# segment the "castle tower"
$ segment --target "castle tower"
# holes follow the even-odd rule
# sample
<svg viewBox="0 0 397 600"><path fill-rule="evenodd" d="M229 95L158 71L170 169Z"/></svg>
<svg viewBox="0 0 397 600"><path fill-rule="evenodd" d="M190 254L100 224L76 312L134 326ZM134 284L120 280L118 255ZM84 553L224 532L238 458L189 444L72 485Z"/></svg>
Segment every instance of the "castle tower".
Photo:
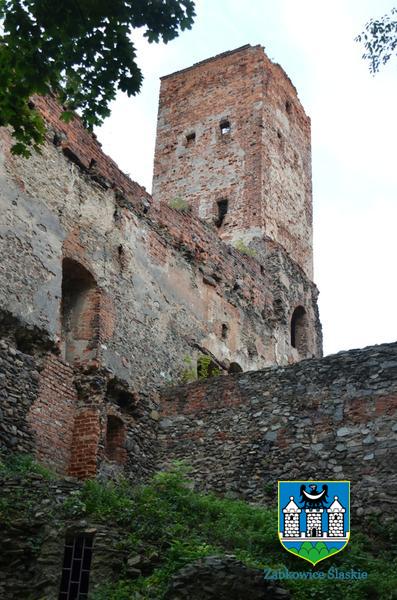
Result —
<svg viewBox="0 0 397 600"><path fill-rule="evenodd" d="M294 501L294 497L290 496L290 501L283 510L284 518L284 532L283 537L293 537L300 538L300 516L301 510Z"/></svg>
<svg viewBox="0 0 397 600"><path fill-rule="evenodd" d="M308 278L312 280L312 202L310 122L299 101L296 90L282 68L268 59L262 47L248 45L203 61L191 67L162 78L161 85L154 167L153 194L155 201L169 203L181 201L189 204L196 215L214 225L223 239L231 243L241 239L246 245L250 240L266 235L285 248L290 256L302 267Z"/></svg>
<svg viewBox="0 0 397 600"><path fill-rule="evenodd" d="M340 503L336 495L333 502L327 510L328 516L328 533L329 537L343 537L344 533L344 517L345 509Z"/></svg>
<svg viewBox="0 0 397 600"><path fill-rule="evenodd" d="M306 533L307 537L315 538L318 537L322 537L322 518L323 508L319 509L305 509L306 515Z"/></svg>

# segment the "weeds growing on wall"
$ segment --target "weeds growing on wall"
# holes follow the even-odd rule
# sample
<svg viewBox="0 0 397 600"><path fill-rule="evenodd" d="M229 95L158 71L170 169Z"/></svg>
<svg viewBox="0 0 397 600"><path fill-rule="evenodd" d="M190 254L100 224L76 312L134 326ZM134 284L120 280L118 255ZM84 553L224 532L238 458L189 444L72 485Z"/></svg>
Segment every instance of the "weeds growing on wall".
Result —
<svg viewBox="0 0 397 600"><path fill-rule="evenodd" d="M185 356L183 360L185 366L182 371L181 375L181 379L182 383L188 383L197 380L197 369L196 369L194 364L192 358L188 356Z"/></svg>
<svg viewBox="0 0 397 600"><path fill-rule="evenodd" d="M121 561L118 578L96 589L92 580L90 600L161 600L164 596L171 576L184 566L199 558L207 556L232 554L249 566L261 569L266 567L299 571L311 569L301 560L282 549L277 537L277 514L275 508L254 506L244 502L219 498L214 495L194 492L186 477L186 467L178 463L171 471L156 474L148 484L132 487L126 480L104 483L88 480L81 488L77 488L57 511L57 518L82 518L87 522L103 522L124 532L124 536L116 548L108 548L112 556L139 556L145 565L144 576L130 575L126 564ZM345 550L322 565L325 570L332 566L344 571L354 569L368 572L368 580L347 581L327 580L283 580L282 585L289 588L295 600L334 600L344 598L351 600L391 600L396 597L397 584L396 529L391 527L377 529L375 522L373 530L376 534L371 539L368 534L353 528L351 541ZM38 469L34 462L29 462L33 470ZM18 514L24 509L20 504ZM23 469L18 467L19 477ZM5 472L3 465L1 475Z"/></svg>
<svg viewBox="0 0 397 600"><path fill-rule="evenodd" d="M257 255L255 249L251 248L247 245L240 239L241 240L237 240L234 244L234 248L244 255L253 257Z"/></svg>
<svg viewBox="0 0 397 600"><path fill-rule="evenodd" d="M175 210L177 210L183 213L187 213L191 212L191 207L185 199L181 197L176 197L169 201L169 206Z"/></svg>
<svg viewBox="0 0 397 600"><path fill-rule="evenodd" d="M193 360L188 356L183 358L185 366L181 374L181 379L182 383L187 383L198 380L206 379L209 377L217 376L221 374L221 369L217 366L214 363L210 356L202 354L200 354L197 360L197 367L195 367Z"/></svg>

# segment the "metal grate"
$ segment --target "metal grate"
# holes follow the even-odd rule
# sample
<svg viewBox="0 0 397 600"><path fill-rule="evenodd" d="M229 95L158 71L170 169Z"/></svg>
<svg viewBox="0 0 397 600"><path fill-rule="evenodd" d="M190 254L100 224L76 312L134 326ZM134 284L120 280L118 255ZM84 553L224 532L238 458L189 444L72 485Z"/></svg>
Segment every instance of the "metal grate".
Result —
<svg viewBox="0 0 397 600"><path fill-rule="evenodd" d="M65 548L61 583L60 587L59 600L88 600L89 575L92 555L93 535L87 534L80 534L74 537L68 536L65 541Z"/></svg>

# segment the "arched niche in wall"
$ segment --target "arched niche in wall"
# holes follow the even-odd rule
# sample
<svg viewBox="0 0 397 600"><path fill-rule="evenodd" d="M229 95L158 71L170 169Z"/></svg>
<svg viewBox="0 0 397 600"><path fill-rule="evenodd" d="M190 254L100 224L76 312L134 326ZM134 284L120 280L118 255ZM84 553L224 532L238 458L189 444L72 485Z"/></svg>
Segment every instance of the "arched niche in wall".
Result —
<svg viewBox="0 0 397 600"><path fill-rule="evenodd" d="M291 318L290 333L290 338L291 346L297 350L300 354L304 355L307 350L307 315L305 310L303 306L297 306L294 311Z"/></svg>
<svg viewBox="0 0 397 600"><path fill-rule="evenodd" d="M114 415L109 415L108 414L106 424L105 453L106 458L111 461L121 464L125 463L126 451L124 446L125 444L126 430L122 419Z"/></svg>
<svg viewBox="0 0 397 600"><path fill-rule="evenodd" d="M231 362L227 373L232 374L242 373L243 371L242 367L236 362Z"/></svg>
<svg viewBox="0 0 397 600"><path fill-rule="evenodd" d="M90 358L97 341L100 297L99 292L95 279L88 270L75 260L64 258L62 266L62 291L61 314L62 345L63 355L67 362L81 361Z"/></svg>

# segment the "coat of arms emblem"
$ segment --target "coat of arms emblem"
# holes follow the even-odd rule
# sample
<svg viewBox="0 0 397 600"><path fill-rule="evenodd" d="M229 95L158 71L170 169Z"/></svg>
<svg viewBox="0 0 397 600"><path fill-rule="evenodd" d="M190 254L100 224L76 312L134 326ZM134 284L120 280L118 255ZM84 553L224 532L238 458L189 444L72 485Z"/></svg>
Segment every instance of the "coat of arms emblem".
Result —
<svg viewBox="0 0 397 600"><path fill-rule="evenodd" d="M350 535L350 481L315 481L309 480L307 481L278 481L278 491L279 539L284 548L295 555L308 561L314 565L340 551L347 545Z"/></svg>

